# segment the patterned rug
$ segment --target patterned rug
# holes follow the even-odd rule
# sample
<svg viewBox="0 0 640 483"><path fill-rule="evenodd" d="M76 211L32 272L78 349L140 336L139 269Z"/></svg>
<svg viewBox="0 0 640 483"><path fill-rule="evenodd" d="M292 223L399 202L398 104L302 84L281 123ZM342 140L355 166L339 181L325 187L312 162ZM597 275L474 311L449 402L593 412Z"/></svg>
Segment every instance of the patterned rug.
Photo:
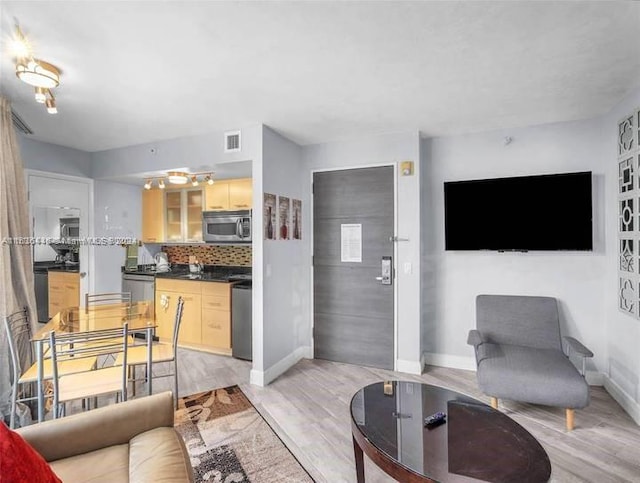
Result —
<svg viewBox="0 0 640 483"><path fill-rule="evenodd" d="M180 399L175 417L175 427L182 436L186 444L194 471L196 482L234 483L249 482L255 483L288 482L314 482L237 386L224 388L196 394Z"/></svg>

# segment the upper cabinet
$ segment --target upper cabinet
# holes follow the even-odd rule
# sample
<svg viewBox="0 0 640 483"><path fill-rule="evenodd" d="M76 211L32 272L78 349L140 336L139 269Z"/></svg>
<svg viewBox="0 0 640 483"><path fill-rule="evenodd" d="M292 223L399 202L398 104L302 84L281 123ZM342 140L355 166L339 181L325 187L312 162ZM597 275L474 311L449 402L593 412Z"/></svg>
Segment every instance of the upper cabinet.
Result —
<svg viewBox="0 0 640 483"><path fill-rule="evenodd" d="M167 242L182 243L202 242L202 211L226 211L249 210L252 206L252 178L215 181L214 185L207 185L203 188L161 189L142 190L142 241L146 243L162 243Z"/></svg>
<svg viewBox="0 0 640 483"><path fill-rule="evenodd" d="M252 178L246 178L244 179L237 179L217 181L212 185L207 185L205 189L205 196L206 198L205 209L209 211L227 211L248 210L252 208Z"/></svg>
<svg viewBox="0 0 640 483"><path fill-rule="evenodd" d="M146 243L157 243L165 241L164 226L164 191L159 189L153 189L149 190L143 190L142 195L142 241Z"/></svg>

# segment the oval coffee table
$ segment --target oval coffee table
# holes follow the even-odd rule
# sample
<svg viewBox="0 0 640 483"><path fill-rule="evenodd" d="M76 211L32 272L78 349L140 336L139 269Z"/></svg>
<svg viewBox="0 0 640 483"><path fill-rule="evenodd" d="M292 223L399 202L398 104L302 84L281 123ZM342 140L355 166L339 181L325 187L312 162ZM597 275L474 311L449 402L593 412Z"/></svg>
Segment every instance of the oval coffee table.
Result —
<svg viewBox="0 0 640 483"><path fill-rule="evenodd" d="M546 452L534 437L514 420L485 404L456 392L435 386L412 382L390 381L372 384L359 390L351 399L351 418L357 477L359 483L364 482L364 469L363 452L386 473L402 482L465 482L476 481L529 483L549 481L551 466ZM444 412L447 416L445 423L431 429L424 428L424 419L437 412Z"/></svg>

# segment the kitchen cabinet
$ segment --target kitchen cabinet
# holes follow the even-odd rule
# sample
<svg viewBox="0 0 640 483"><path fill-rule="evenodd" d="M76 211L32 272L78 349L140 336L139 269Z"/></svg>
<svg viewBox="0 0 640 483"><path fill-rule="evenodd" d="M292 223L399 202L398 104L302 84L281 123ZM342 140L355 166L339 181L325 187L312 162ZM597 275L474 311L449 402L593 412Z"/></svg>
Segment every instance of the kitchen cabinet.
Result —
<svg viewBox="0 0 640 483"><path fill-rule="evenodd" d="M165 241L164 228L164 222L165 204L164 191L159 189L153 189L149 190L143 190L142 195L142 241L146 243L159 243Z"/></svg>
<svg viewBox="0 0 640 483"><path fill-rule="evenodd" d="M231 284L227 283L191 281L157 278L156 283L155 301L156 305L157 335L162 341L171 342L172 333L178 297L182 296L185 301L183 311L182 323L178 339L179 346L225 354L230 354L231 344Z"/></svg>
<svg viewBox="0 0 640 483"><path fill-rule="evenodd" d="M252 178L245 178L243 179L236 179L217 181L212 185L207 185L205 189L206 204L206 210L215 211L225 211L229 210L234 211L251 209L252 205Z"/></svg>
<svg viewBox="0 0 640 483"><path fill-rule="evenodd" d="M165 199L166 213L166 241L171 242L200 242L203 240L202 235L202 216L204 196L202 189L198 188L194 189L167 190Z"/></svg>
<svg viewBox="0 0 640 483"><path fill-rule="evenodd" d="M79 273L56 271L48 271L48 313L50 318L57 314L62 310L71 307L78 307L80 304L80 278Z"/></svg>

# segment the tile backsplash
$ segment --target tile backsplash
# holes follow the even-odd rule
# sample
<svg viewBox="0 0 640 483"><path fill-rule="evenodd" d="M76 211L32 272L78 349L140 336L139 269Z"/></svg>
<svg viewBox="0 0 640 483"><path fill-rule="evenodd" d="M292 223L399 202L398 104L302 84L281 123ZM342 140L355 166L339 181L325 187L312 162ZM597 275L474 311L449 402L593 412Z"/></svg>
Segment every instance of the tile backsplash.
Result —
<svg viewBox="0 0 640 483"><path fill-rule="evenodd" d="M197 257L199 263L206 265L252 267L252 249L251 245L241 246L201 245L200 245L181 245L177 246L162 246L162 251L166 252L171 264L189 264L189 256L193 256Z"/></svg>

